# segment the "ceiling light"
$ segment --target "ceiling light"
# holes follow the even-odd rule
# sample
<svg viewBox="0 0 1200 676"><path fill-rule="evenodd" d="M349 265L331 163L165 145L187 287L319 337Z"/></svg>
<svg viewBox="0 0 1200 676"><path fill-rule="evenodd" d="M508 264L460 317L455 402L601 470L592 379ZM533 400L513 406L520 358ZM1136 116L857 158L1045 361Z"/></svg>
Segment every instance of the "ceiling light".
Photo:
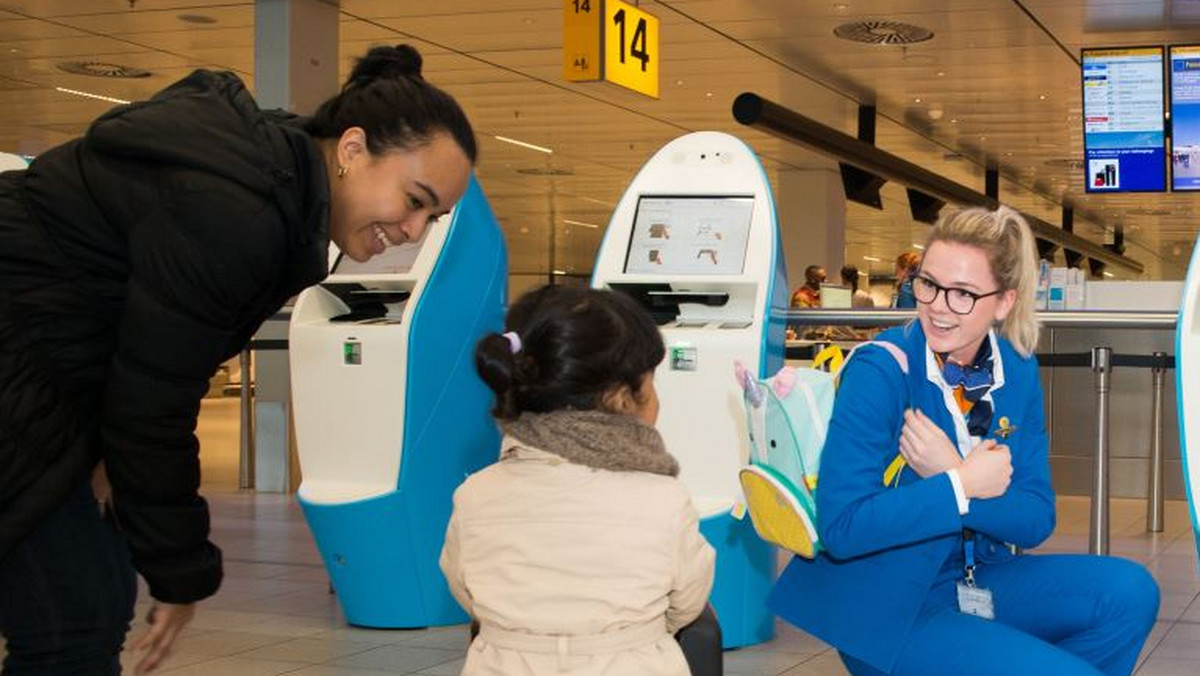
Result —
<svg viewBox="0 0 1200 676"><path fill-rule="evenodd" d="M567 272L563 270L556 269L551 272L555 276L566 276Z"/></svg>
<svg viewBox="0 0 1200 676"><path fill-rule="evenodd" d="M552 149L513 139L498 135L494 135L494 138L500 141L548 154L552 154L553 150Z"/></svg>
<svg viewBox="0 0 1200 676"><path fill-rule="evenodd" d="M713 93L712 92L708 92L705 94L706 98L711 98L713 97Z"/></svg>
<svg viewBox="0 0 1200 676"><path fill-rule="evenodd" d="M88 98L121 104L127 104L131 101L91 93L60 87L55 87L55 90L60 92Z"/></svg>
<svg viewBox="0 0 1200 676"><path fill-rule="evenodd" d="M519 228L519 233L523 235L528 234L529 234L530 231L528 227L523 227Z"/></svg>
<svg viewBox="0 0 1200 676"><path fill-rule="evenodd" d="M589 228L592 229L600 229L602 226L595 224L568 219L563 219L563 222L566 224Z"/></svg>
<svg viewBox="0 0 1200 676"><path fill-rule="evenodd" d="M950 121L951 124L957 124L958 122L958 120L956 118L952 118Z"/></svg>
<svg viewBox="0 0 1200 676"><path fill-rule="evenodd" d="M1039 100L1041 100L1043 101L1047 99L1047 97L1045 94L1041 94L1040 96L1039 94Z"/></svg>
<svg viewBox="0 0 1200 676"><path fill-rule="evenodd" d="M1111 278L1115 276L1112 272L1104 271L1103 274L1106 278L1107 277Z"/></svg>
<svg viewBox="0 0 1200 676"><path fill-rule="evenodd" d="M869 277L869 274L866 272L862 271L858 271L858 275L862 277Z"/></svg>
<svg viewBox="0 0 1200 676"><path fill-rule="evenodd" d="M921 103L922 101L923 100L919 97L915 97L914 99L914 103Z"/></svg>
<svg viewBox="0 0 1200 676"><path fill-rule="evenodd" d="M916 243L912 243L913 248L917 249L918 250L925 250L925 246L921 244Z"/></svg>
<svg viewBox="0 0 1200 676"><path fill-rule="evenodd" d="M613 206L611 202L609 202L586 196L580 196L579 199L601 205L608 206Z"/></svg>
<svg viewBox="0 0 1200 676"><path fill-rule="evenodd" d="M939 71L935 74L939 77L943 77L945 76L945 72L943 71Z"/></svg>
<svg viewBox="0 0 1200 676"><path fill-rule="evenodd" d="M876 257L863 255L863 259L868 261L871 262L882 262L882 259Z"/></svg>
<svg viewBox="0 0 1200 676"><path fill-rule="evenodd" d="M676 86L683 86L684 84L684 80L680 79L675 81Z"/></svg>

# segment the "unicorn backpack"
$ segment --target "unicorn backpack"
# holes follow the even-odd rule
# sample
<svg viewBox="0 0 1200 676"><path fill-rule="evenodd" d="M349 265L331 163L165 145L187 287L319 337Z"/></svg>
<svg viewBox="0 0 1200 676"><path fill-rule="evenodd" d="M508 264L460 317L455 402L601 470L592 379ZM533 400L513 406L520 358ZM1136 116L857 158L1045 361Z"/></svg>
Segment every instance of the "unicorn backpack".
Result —
<svg viewBox="0 0 1200 676"><path fill-rule="evenodd" d="M743 390L751 448L750 463L739 471L739 478L752 522L760 537L806 558L814 558L822 549L816 526L816 494L821 456L836 393L838 372L858 349L866 345L880 345L895 359L904 374L908 373L907 355L897 346L884 340L859 344L844 360L840 348L832 345L817 355L812 368L783 367L777 374L766 380L754 379L739 362L735 367L735 375Z"/></svg>

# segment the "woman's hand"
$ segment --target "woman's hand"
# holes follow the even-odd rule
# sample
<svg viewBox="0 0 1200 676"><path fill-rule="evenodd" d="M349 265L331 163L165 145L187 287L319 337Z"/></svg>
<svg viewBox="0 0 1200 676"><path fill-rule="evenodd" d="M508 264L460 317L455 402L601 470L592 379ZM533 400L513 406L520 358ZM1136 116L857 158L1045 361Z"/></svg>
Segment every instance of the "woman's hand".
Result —
<svg viewBox="0 0 1200 676"><path fill-rule="evenodd" d="M900 451L906 461L920 477L927 478L961 466L963 461L955 446L941 429L919 410L910 409L905 411L904 417L905 423L900 436Z"/></svg>
<svg viewBox="0 0 1200 676"><path fill-rule="evenodd" d="M147 652L136 665L135 674L142 674L152 671L169 655L173 644L181 631L193 618L195 611L195 604L175 604L155 602L152 606L147 618L150 629L137 643L133 649Z"/></svg>
<svg viewBox="0 0 1200 676"><path fill-rule="evenodd" d="M958 471L963 490L967 498L993 498L1004 494L1010 483L1013 471L1009 447L988 438L975 447L967 457Z"/></svg>

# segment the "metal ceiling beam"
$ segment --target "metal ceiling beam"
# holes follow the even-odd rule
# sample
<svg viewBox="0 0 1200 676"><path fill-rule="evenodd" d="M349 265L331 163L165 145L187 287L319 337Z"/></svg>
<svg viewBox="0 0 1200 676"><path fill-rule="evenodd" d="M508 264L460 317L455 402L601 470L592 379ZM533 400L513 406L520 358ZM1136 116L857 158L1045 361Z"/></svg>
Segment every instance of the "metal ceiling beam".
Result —
<svg viewBox="0 0 1200 676"><path fill-rule="evenodd" d="M968 206L983 206L994 209L1000 205L997 200L860 140L752 93L738 95L733 105L733 116L739 123L807 147L871 173L951 203ZM1138 261L1119 254L1031 215L1023 214L1035 236L1060 244L1064 248L1086 255L1091 258L1141 274L1145 266Z"/></svg>

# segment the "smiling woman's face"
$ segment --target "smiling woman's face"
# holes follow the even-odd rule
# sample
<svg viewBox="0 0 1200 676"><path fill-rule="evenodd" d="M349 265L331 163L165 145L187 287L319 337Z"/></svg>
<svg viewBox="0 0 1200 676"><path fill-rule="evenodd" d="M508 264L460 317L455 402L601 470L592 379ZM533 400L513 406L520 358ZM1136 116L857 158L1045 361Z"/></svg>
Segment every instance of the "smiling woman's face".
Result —
<svg viewBox="0 0 1200 676"><path fill-rule="evenodd" d="M448 133L436 133L424 144L408 149L392 149L376 155L367 150L364 132L358 128L350 128L339 141L336 150L337 163L331 174L330 236L339 249L352 259L361 262L381 253L389 246L419 239L429 223L448 212L466 191L471 165L466 155Z"/></svg>
<svg viewBox="0 0 1200 676"><path fill-rule="evenodd" d="M970 364L992 325L1004 319L1011 310L1016 296L1013 290L978 299L970 313L958 314L949 309L945 291L937 291L932 302L918 302L918 317L930 348L937 353L948 353L951 359L961 364ZM976 247L947 241L934 241L926 250L918 275L942 287L964 290L977 295L989 294L999 288L985 251ZM914 279L914 285L921 282Z"/></svg>

